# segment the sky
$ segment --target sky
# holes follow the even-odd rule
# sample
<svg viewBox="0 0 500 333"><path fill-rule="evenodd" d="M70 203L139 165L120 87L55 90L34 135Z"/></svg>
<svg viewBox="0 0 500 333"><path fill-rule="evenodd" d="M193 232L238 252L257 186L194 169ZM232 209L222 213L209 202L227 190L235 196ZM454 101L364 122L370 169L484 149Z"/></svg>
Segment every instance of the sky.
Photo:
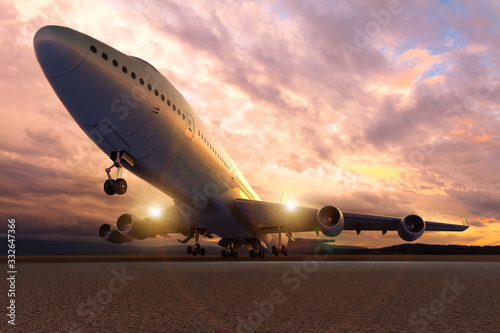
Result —
<svg viewBox="0 0 500 333"><path fill-rule="evenodd" d="M284 189L288 199L305 206L320 207L329 204L347 211L395 216L417 213L427 220L461 224L465 217L472 226L464 233L426 233L418 242L437 244L500 245L500 22L500 3L493 1L354 1L344 2L289 0L267 1L89 1L0 1L0 57L2 64L0 79L0 204L1 232L5 232L8 218L16 217L18 237L57 240L99 241L96 235L99 224L113 222L124 212L147 216L152 207L167 207L173 200L129 172L123 173L130 187L124 196L105 196L102 187L111 161L85 136L53 92L36 61L33 48L33 36L39 28L48 24L67 26L101 40L124 53L145 59L165 75L181 92L242 171L262 200L278 202ZM396 233L361 232L346 231L335 239L339 245L382 246L403 243ZM138 242L144 246L165 244L165 238Z"/></svg>

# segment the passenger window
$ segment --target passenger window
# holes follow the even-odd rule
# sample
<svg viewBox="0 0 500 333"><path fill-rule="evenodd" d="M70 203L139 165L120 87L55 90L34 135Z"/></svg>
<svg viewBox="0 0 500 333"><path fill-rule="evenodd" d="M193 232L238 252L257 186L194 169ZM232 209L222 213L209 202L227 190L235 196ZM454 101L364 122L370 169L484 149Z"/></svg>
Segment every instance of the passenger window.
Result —
<svg viewBox="0 0 500 333"><path fill-rule="evenodd" d="M185 114L183 112L182 117L182 119L185 120Z"/></svg>
<svg viewBox="0 0 500 333"><path fill-rule="evenodd" d="M148 83L147 88L150 92L152 90L152 86L149 84Z"/></svg>
<svg viewBox="0 0 500 333"><path fill-rule="evenodd" d="M128 71L127 67L123 66L122 67L122 71L125 73L129 72Z"/></svg>
<svg viewBox="0 0 500 333"><path fill-rule="evenodd" d="M158 96L159 93L157 89L155 89L154 92L155 96Z"/></svg>
<svg viewBox="0 0 500 333"><path fill-rule="evenodd" d="M172 107L175 112L176 108L176 107L174 103Z"/></svg>
<svg viewBox="0 0 500 333"><path fill-rule="evenodd" d="M131 72L131 77L134 79L136 79L136 74L133 72Z"/></svg>
<svg viewBox="0 0 500 333"><path fill-rule="evenodd" d="M161 98L162 99L160 100L165 101L165 97L162 93Z"/></svg>
<svg viewBox="0 0 500 333"><path fill-rule="evenodd" d="M141 85L144 85L145 82L144 82L143 78L139 78L141 79L139 80Z"/></svg>
<svg viewBox="0 0 500 333"><path fill-rule="evenodd" d="M168 98L167 100L167 105L170 106L171 104L170 100Z"/></svg>
<svg viewBox="0 0 500 333"><path fill-rule="evenodd" d="M114 58L112 62L115 67L118 67L118 61L115 59Z"/></svg>
<svg viewBox="0 0 500 333"><path fill-rule="evenodd" d="M105 60L108 60L108 58L107 54L103 52L102 54L102 58Z"/></svg>
<svg viewBox="0 0 500 333"><path fill-rule="evenodd" d="M93 44L92 46L91 44L90 49L93 53L97 53L97 50L95 46Z"/></svg>

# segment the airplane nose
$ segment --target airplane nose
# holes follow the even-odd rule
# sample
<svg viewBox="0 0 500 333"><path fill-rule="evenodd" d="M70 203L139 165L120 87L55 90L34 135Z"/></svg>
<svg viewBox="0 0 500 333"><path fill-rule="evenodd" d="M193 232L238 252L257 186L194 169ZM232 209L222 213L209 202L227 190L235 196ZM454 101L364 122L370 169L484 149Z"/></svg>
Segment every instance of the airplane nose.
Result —
<svg viewBox="0 0 500 333"><path fill-rule="evenodd" d="M52 78L58 78L66 75L75 69L85 59L85 54L80 53L75 45L76 33L72 29L56 26L45 26L36 32L34 39L34 46L36 57L46 76Z"/></svg>

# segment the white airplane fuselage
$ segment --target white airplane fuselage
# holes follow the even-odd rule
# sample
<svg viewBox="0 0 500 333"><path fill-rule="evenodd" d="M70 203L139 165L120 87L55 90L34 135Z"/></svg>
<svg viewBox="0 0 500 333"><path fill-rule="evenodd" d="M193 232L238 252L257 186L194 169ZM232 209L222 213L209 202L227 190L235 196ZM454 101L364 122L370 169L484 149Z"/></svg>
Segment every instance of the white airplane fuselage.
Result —
<svg viewBox="0 0 500 333"><path fill-rule="evenodd" d="M287 254L288 239L294 240L294 232L314 232L329 237L336 237L344 230L355 230L358 235L364 230L391 231L396 231L403 241L412 242L421 237L425 231L465 231L469 226L465 219L462 225L428 221L416 214L394 217L343 211L331 204L318 208L296 206L291 211L282 203L262 202L229 156L183 97L169 81L151 65L143 60L126 55L91 37L68 28L55 26L45 26L37 32L34 39L34 47L38 62L52 87L73 118L99 148L113 160L113 166L107 169L108 179L104 184L106 195L124 194L127 189L126 181L120 176L123 167L173 198L175 205L165 208L165 216L161 219L145 218L127 213L120 216L115 224L105 223L99 228L98 235L105 240L117 244L180 232L186 236L182 243L195 239L195 250L188 246L187 253L204 255L205 251L199 244L200 237L212 238L214 234L220 237L219 245L229 251L222 250L221 256L237 258L239 250L244 246L252 258L262 257L270 245L273 254ZM112 179L110 169L117 168L117 179Z"/></svg>
<svg viewBox="0 0 500 333"><path fill-rule="evenodd" d="M94 38L65 27L48 26L39 30L34 39L35 50L39 62L50 84L72 117L100 149L109 156L114 152L126 152L133 157L134 164L124 163L123 167L173 198L191 227L204 227L223 238L266 238L261 240L268 242L271 236L259 233L257 227L244 222L233 203L236 198L260 200L229 156L178 91L163 75L147 62L124 54Z"/></svg>

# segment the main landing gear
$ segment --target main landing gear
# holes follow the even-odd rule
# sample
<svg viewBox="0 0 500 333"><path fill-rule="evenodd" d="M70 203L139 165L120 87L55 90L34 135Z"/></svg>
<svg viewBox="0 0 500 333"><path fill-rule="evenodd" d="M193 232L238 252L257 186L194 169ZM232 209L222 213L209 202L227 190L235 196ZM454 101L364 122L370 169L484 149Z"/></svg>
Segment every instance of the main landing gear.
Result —
<svg viewBox="0 0 500 333"><path fill-rule="evenodd" d="M275 247L277 246L272 246L272 253L276 256L280 255L278 254L280 253L284 254L286 257L288 254L288 249L287 247L282 245L282 246Z"/></svg>
<svg viewBox="0 0 500 333"><path fill-rule="evenodd" d="M193 249L191 246L188 246L187 249L187 253L192 255L195 256L198 254L202 255L200 256L205 256L206 252L207 251L198 244L197 243Z"/></svg>
<svg viewBox="0 0 500 333"><path fill-rule="evenodd" d="M286 256L288 255L288 248L284 245L282 245L282 234L283 232L282 227L278 227L279 241L279 243L277 247L273 245L272 248L272 253L276 256L278 256L280 252L281 253ZM292 233L286 232L286 236L290 239L294 240Z"/></svg>
<svg viewBox="0 0 500 333"><path fill-rule="evenodd" d="M257 250L253 250L253 249L249 251L249 254L250 258L255 259L257 257L262 258L262 260L265 256L265 252L264 249L260 248Z"/></svg>
<svg viewBox="0 0 500 333"><path fill-rule="evenodd" d="M219 240L218 245L224 248L221 252L221 257L226 259L231 258L237 259L239 255L238 251L240 251L242 247L243 243L237 239L231 238L223 238Z"/></svg>
<svg viewBox="0 0 500 333"><path fill-rule="evenodd" d="M115 195L113 194L123 195L127 190L127 184L125 180L121 176L123 165L122 160L123 154L120 152L116 152L116 156L114 164L110 167L105 169L108 177L104 184L104 190L107 195ZM117 179L115 180L112 178L110 172L113 167L117 167Z"/></svg>
<svg viewBox="0 0 500 333"><path fill-rule="evenodd" d="M189 235L183 240L178 240L179 242L183 244L187 243L190 239L195 238L195 245L194 247L190 246L187 247L187 253L192 255L195 256L199 254L204 257L206 253L206 250L200 246L200 236L202 237L213 238L213 237L208 230L204 229L195 228L191 228L190 231ZM201 232L202 234L199 233Z"/></svg>
<svg viewBox="0 0 500 333"><path fill-rule="evenodd" d="M222 258L232 258L237 259L238 257L238 252L232 248L227 250L222 250L221 253Z"/></svg>

